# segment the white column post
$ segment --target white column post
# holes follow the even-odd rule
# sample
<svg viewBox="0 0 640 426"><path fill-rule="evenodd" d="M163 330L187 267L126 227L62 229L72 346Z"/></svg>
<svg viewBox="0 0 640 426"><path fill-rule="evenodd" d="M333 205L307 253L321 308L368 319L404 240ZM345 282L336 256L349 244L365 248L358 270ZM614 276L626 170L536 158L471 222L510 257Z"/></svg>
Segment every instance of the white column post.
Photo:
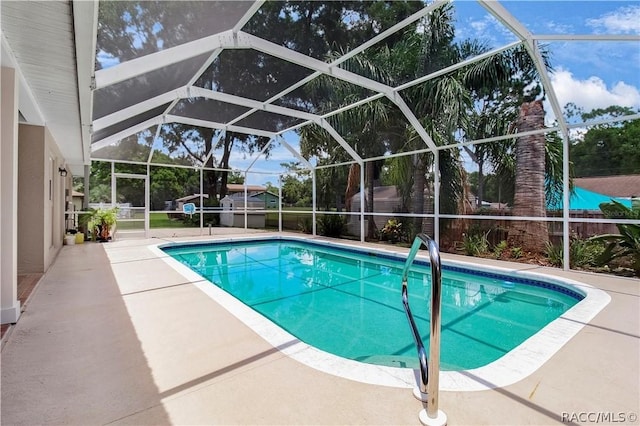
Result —
<svg viewBox="0 0 640 426"><path fill-rule="evenodd" d="M316 187L317 183L316 176L316 170L315 167L312 171L312 235L317 236L317 208L316 197L317 191Z"/></svg>
<svg viewBox="0 0 640 426"><path fill-rule="evenodd" d="M282 180L282 176L280 173L278 176L278 198L279 196L278 205L278 228L279 232L282 232L282 215L283 217L282 210L282 187L283 183Z"/></svg>
<svg viewBox="0 0 640 426"><path fill-rule="evenodd" d="M360 241L365 243L365 224L364 226L365 217L365 162L363 161L359 163L360 171L360 235ZM371 220L372 216L371 217L369 220Z"/></svg>
<svg viewBox="0 0 640 426"><path fill-rule="evenodd" d="M0 291L1 323L15 323L20 315L20 302L17 296L17 224L18 164L18 81L15 69L2 67L0 71L1 112L0 120L1 128L0 159L0 197L2 201L0 205L0 280L1 284Z"/></svg>

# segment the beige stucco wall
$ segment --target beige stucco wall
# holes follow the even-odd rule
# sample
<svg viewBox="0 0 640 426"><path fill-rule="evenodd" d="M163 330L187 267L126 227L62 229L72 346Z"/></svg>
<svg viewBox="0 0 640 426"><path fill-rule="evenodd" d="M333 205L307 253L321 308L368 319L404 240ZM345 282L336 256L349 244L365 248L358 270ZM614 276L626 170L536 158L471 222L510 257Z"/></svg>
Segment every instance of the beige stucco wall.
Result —
<svg viewBox="0 0 640 426"><path fill-rule="evenodd" d="M19 142L18 159L18 274L28 273L45 272L61 248L64 234L64 192L66 180L58 174L58 167L64 167L64 161L54 140L46 127L20 123L18 135Z"/></svg>
<svg viewBox="0 0 640 426"><path fill-rule="evenodd" d="M17 215L18 147L18 111L19 89L17 74L13 68L0 67L0 133L1 137L0 150L0 320L2 324L16 322L20 315L21 310L17 292Z"/></svg>

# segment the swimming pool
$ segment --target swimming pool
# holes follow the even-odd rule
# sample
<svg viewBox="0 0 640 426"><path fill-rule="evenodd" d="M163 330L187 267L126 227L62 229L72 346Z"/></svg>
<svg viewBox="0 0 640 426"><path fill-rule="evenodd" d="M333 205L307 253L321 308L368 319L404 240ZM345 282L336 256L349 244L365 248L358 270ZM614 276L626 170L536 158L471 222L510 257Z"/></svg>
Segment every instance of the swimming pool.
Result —
<svg viewBox="0 0 640 426"><path fill-rule="evenodd" d="M377 368L389 372L417 367L416 352L401 303L401 282L402 256L394 252L362 250L342 244L278 237L264 240L227 240L220 244L205 243L160 245L164 251L199 275L212 282L281 328L324 356L327 352L343 359L375 364ZM470 371L482 375L486 367L509 363L514 353L533 350L540 359L532 363L539 365L550 356L545 354L549 350L535 342L543 335L551 333L552 339L558 340L557 323L583 309L594 289L529 274L515 273L504 275L504 271L491 271L481 268L443 262L442 366L446 374L469 376ZM422 258L411 272L409 285L412 307L421 331L428 332L428 295L430 291L430 274L427 262ZM192 275L192 281L211 296L213 286ZM267 336L275 332L271 329L259 333ZM414 381L404 373L403 381ZM225 307L232 302L226 297Z"/></svg>

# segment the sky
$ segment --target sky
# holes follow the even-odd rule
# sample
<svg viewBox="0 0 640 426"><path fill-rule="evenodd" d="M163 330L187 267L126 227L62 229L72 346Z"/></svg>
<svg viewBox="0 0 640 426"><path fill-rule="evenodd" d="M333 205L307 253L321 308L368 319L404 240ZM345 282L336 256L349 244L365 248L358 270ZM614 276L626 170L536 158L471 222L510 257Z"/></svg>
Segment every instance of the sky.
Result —
<svg viewBox="0 0 640 426"><path fill-rule="evenodd" d="M554 70L550 77L561 107L572 102L588 111L596 108L604 108L614 104L640 109L640 41L621 42L563 41L545 41L551 53L551 64ZM502 5L534 35L564 35L569 34L586 35L605 34L628 35L640 35L640 1L539 1L503 1ZM490 15L483 12L477 2L459 1L455 3L458 16L456 26L458 37L478 37L488 40L496 46L515 40L507 28Z"/></svg>
<svg viewBox="0 0 640 426"><path fill-rule="evenodd" d="M597 108L605 108L611 105L620 105L640 110L640 40L623 42L597 41L547 41L553 73L549 76L561 108L571 102L587 112ZM569 34L586 35L609 34L640 36L640 1L538 1L501 1L502 5L534 35L565 35ZM456 39L461 40L467 38L478 38L485 41L492 47L499 47L517 40L514 34L475 1L463 0L454 2L456 13ZM291 159L289 152L283 149L275 149L271 160L255 162L253 170L269 170L280 163ZM545 107L548 123L555 121L552 109L547 100ZM285 135L285 139L296 148L297 143L293 135ZM249 178L258 181L272 180L256 175ZM468 163L467 168L475 169Z"/></svg>

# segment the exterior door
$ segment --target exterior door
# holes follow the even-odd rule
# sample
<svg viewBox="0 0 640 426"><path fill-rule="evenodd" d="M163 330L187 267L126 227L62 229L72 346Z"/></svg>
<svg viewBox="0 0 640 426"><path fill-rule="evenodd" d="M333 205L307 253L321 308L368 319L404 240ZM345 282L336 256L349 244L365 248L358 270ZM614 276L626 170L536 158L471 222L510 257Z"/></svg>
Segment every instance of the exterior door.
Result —
<svg viewBox="0 0 640 426"><path fill-rule="evenodd" d="M118 208L118 216L116 230L118 237L125 237L135 233L138 236L143 233L146 238L149 234L149 211L148 207L149 193L149 180L147 175L143 175L122 173L113 173L114 181L112 186L114 193L112 199Z"/></svg>

